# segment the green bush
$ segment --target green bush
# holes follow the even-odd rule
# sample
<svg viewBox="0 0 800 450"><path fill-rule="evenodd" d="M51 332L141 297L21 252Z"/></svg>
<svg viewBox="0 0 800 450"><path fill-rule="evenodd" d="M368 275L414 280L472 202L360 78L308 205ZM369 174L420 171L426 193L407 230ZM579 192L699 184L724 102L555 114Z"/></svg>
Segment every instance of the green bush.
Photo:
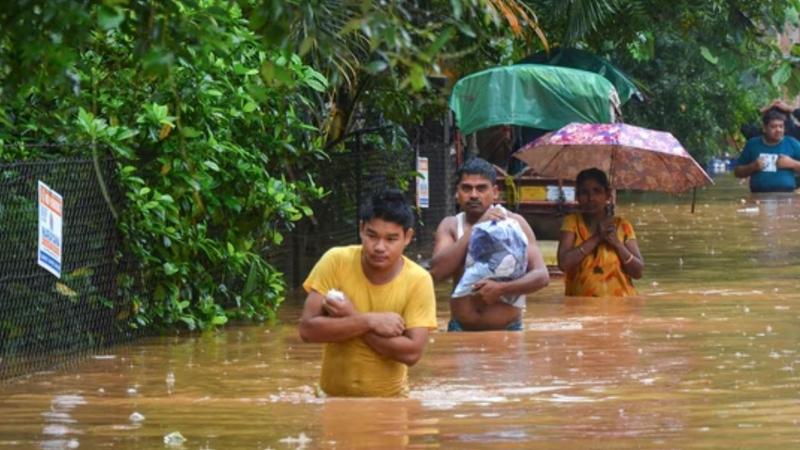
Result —
<svg viewBox="0 0 800 450"><path fill-rule="evenodd" d="M235 2L174 2L152 5L141 18L133 8L120 17L114 16L118 9L100 5L87 10L83 40L76 44L77 54L64 73L49 82L10 83L16 74L3 64L4 56L20 55L26 48L4 35L0 42L0 76L6 88L1 92L0 161L70 156L115 157L127 203L116 208L126 250L135 258L137 269L123 282L133 307L133 326L168 327L181 323L190 329L205 329L226 323L231 318L270 319L284 296L284 282L280 273L265 261L265 254L284 240L281 232L311 213L308 203L323 194L310 175L294 176L291 167L302 167L303 162L323 158L317 129L306 122L310 112L309 93L327 89L326 79L294 56L269 49L252 33ZM61 147L34 147L26 143L65 143ZM138 34L147 30L158 35L143 41ZM47 71L47 60L31 70ZM180 20L175 22L175 8L180 8ZM146 17L149 29L141 26Z"/></svg>

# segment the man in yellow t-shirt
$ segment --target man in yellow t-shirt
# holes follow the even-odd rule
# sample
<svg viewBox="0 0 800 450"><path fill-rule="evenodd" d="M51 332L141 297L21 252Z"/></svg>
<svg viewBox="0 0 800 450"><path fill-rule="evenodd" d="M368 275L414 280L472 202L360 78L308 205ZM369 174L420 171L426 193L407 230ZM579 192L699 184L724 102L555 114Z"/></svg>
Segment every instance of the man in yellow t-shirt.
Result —
<svg viewBox="0 0 800 450"><path fill-rule="evenodd" d="M302 286L308 294L300 322L299 333L304 342L325 342L320 383L322 390L330 396L404 396L407 392L407 367L415 364L421 357L430 330L437 327L435 296L432 279L428 272L402 254L413 235L413 215L401 191L389 190L373 197L360 214L361 245L335 247L326 252L314 267Z"/></svg>

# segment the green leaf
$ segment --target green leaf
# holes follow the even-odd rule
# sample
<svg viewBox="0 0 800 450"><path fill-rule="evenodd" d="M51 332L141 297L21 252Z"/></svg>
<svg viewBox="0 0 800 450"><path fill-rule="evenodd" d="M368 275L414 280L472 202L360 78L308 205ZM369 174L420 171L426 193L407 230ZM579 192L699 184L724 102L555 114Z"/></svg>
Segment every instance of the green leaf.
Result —
<svg viewBox="0 0 800 450"><path fill-rule="evenodd" d="M216 326L225 325L228 321L228 320L227 316L223 315L217 315L212 318L211 323Z"/></svg>
<svg viewBox="0 0 800 450"><path fill-rule="evenodd" d="M453 12L453 16L457 19L461 19L461 17L463 13L462 5L461 4L461 0L451 0L451 7Z"/></svg>
<svg viewBox="0 0 800 450"><path fill-rule="evenodd" d="M220 171L220 167L214 162L209 160L205 160L203 164L210 169L214 171L218 172Z"/></svg>
<svg viewBox="0 0 800 450"><path fill-rule="evenodd" d="M94 121L94 116L81 107L80 106L78 116L78 123L85 132L90 135L93 135L94 131L93 123Z"/></svg>
<svg viewBox="0 0 800 450"><path fill-rule="evenodd" d="M181 127L180 132L181 135L187 138L194 138L198 137L202 135L202 132L199 131L194 128L186 126L187 127Z"/></svg>
<svg viewBox="0 0 800 450"><path fill-rule="evenodd" d="M792 66L789 62L784 62L772 75L771 82L774 87L781 87L788 81L792 74Z"/></svg>
<svg viewBox="0 0 800 450"><path fill-rule="evenodd" d="M308 79L306 80L305 81L306 85L318 92L325 92L326 90L326 86L316 80L312 79Z"/></svg>
<svg viewBox="0 0 800 450"><path fill-rule="evenodd" d="M796 27L800 22L800 17L797 13L800 11L800 7L798 7L798 2L794 1L795 5L786 7L785 12L786 18L786 22Z"/></svg>
<svg viewBox="0 0 800 450"><path fill-rule="evenodd" d="M295 83L291 71L277 63L267 61L262 65L261 74L263 80L269 85L278 85L293 86Z"/></svg>
<svg viewBox="0 0 800 450"><path fill-rule="evenodd" d="M456 25L461 33L465 36L469 38L476 38L477 36L476 32L473 30L471 26L463 22L459 21L456 24Z"/></svg>
<svg viewBox="0 0 800 450"><path fill-rule="evenodd" d="M423 67L417 64L411 66L410 73L407 80L409 81L413 89L417 91L421 90L427 85L427 81L425 77L425 73Z"/></svg>
<svg viewBox="0 0 800 450"><path fill-rule="evenodd" d="M193 317L189 316L180 316L179 320L185 323L189 329L190 330L194 330L196 327L196 321Z"/></svg>
<svg viewBox="0 0 800 450"><path fill-rule="evenodd" d="M122 8L103 5L99 5L97 12L98 23L102 29L107 30L115 28L118 28L125 18L125 12Z"/></svg>
<svg viewBox="0 0 800 450"><path fill-rule="evenodd" d="M115 136L117 140L122 141L127 140L134 137L138 135L138 131L126 128L122 128Z"/></svg>
<svg viewBox="0 0 800 450"><path fill-rule="evenodd" d="M385 70L389 66L386 62L382 60L376 60L369 63L365 68L368 73L375 74L379 73Z"/></svg>
<svg viewBox="0 0 800 450"><path fill-rule="evenodd" d="M166 275L172 275L178 272L179 269L176 266L176 265L170 262L168 262L163 264L163 268Z"/></svg>
<svg viewBox="0 0 800 450"><path fill-rule="evenodd" d="M700 47L700 52L704 59L710 63L716 65L719 61L718 57L714 56L707 47L703 46Z"/></svg>
<svg viewBox="0 0 800 450"><path fill-rule="evenodd" d="M430 59L437 55L439 52L448 41L453 38L456 32L455 28L451 26L447 28L443 32L438 35L436 39L431 45L425 52L426 56Z"/></svg>

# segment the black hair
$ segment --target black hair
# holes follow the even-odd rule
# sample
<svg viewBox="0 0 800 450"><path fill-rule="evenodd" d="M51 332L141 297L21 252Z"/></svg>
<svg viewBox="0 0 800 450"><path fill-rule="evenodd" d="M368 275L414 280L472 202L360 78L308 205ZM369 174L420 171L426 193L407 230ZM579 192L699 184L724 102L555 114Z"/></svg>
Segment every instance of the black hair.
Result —
<svg viewBox="0 0 800 450"><path fill-rule="evenodd" d="M767 125L771 122L777 120L782 121L780 122L785 123L787 116L782 112L774 108L772 108L764 113L762 117L762 121L763 125Z"/></svg>
<svg viewBox="0 0 800 450"><path fill-rule="evenodd" d="M478 175L486 178L494 184L496 181L496 172L494 166L486 160L478 157L474 157L463 163L456 171L456 184L461 183L463 175Z"/></svg>
<svg viewBox="0 0 800 450"><path fill-rule="evenodd" d="M581 185L584 182L591 179L595 180L599 184L604 187L605 191L610 191L610 184L607 176L605 172L595 167L593 168L585 169L578 173L576 180L576 187Z"/></svg>
<svg viewBox="0 0 800 450"><path fill-rule="evenodd" d="M377 218L402 225L404 231L406 231L414 226L414 215L409 206L402 191L395 189L387 189L372 196L370 201L365 204L361 209L359 217L363 224L375 218Z"/></svg>

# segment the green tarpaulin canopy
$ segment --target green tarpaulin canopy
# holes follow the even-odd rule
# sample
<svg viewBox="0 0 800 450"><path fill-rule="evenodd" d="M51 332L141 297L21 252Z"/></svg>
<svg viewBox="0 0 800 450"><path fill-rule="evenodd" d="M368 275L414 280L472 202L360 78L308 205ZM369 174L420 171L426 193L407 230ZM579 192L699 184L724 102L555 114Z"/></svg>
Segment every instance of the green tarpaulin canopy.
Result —
<svg viewBox="0 0 800 450"><path fill-rule="evenodd" d="M630 98L635 97L639 100L643 100L643 96L636 85L630 77L606 59L592 53L583 50L572 48L553 48L549 53L542 51L527 57L518 63L523 64L540 64L566 67L583 70L599 74L612 82L618 92L622 104L626 103Z"/></svg>
<svg viewBox="0 0 800 450"><path fill-rule="evenodd" d="M619 108L619 98L613 85L605 77L581 70L552 66L532 64L520 64L488 69L468 76L458 81L453 89L450 100L450 107L454 113L458 127L465 134L496 125L515 125L550 130L558 129L572 122L595 123L609 123L613 121L615 109Z"/></svg>

